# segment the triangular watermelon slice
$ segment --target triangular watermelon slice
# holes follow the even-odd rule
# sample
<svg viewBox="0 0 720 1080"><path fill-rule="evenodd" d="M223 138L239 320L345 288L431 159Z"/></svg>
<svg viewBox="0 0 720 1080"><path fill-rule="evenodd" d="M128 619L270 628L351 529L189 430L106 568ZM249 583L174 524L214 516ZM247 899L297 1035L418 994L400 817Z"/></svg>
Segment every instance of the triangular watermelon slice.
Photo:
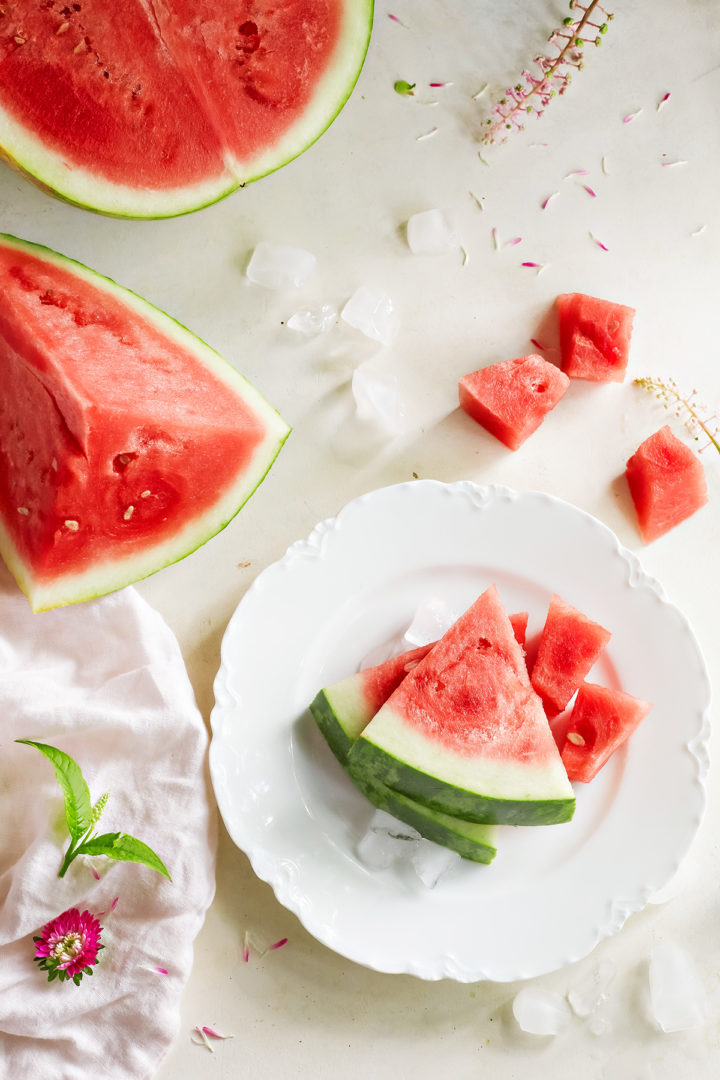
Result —
<svg viewBox="0 0 720 1080"><path fill-rule="evenodd" d="M491 585L457 621L428 654L406 676L351 749L347 762L351 773L362 784L380 783L444 813L480 823L548 824L570 820L574 810L574 797L539 698L531 687L521 648L495 588Z"/></svg>
<svg viewBox="0 0 720 1080"><path fill-rule="evenodd" d="M551 598L531 675L532 685L543 701L548 718L552 718L564 709L609 642L611 635L609 631L555 594Z"/></svg>
<svg viewBox="0 0 720 1080"><path fill-rule="evenodd" d="M646 716L652 707L650 703L634 697L624 692L585 682L578 690L577 697L569 717L562 725L561 756L570 780L586 783L593 779L614 753L628 738Z"/></svg>
<svg viewBox="0 0 720 1080"><path fill-rule="evenodd" d="M0 552L37 611L115 590L187 555L225 526L262 480L288 434L288 426L234 368L182 326L129 291L50 250L0 234Z"/></svg>

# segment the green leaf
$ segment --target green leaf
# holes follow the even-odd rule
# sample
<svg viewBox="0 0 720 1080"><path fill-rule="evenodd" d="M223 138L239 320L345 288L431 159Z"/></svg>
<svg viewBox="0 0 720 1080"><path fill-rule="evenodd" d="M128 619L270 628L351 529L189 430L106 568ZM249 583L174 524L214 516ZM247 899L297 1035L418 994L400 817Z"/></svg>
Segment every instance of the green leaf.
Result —
<svg viewBox="0 0 720 1080"><path fill-rule="evenodd" d="M141 863L159 872L171 880L169 873L159 856L148 846L141 841L125 833L115 832L97 836L82 844L76 849L76 854L97 855L105 855L119 861L127 861Z"/></svg>
<svg viewBox="0 0 720 1080"><path fill-rule="evenodd" d="M17 742L34 747L42 753L53 765L57 779L64 796L66 820L71 837L76 840L82 837L92 825L92 811L90 793L79 766L71 757L55 747L46 744L25 739L18 739Z"/></svg>

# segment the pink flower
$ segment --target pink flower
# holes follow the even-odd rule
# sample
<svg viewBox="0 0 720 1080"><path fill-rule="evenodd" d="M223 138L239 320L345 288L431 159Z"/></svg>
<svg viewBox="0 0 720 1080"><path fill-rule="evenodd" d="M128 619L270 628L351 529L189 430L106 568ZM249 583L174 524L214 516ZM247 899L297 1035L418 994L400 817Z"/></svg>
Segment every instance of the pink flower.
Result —
<svg viewBox="0 0 720 1080"><path fill-rule="evenodd" d="M41 969L49 972L48 982L57 977L62 981L70 979L78 986L84 974L92 975L92 965L97 964L97 952L104 947L100 942L101 927L97 918L88 911L79 912L77 908L72 908L47 923L42 929L39 936L33 938L36 948L35 960Z"/></svg>

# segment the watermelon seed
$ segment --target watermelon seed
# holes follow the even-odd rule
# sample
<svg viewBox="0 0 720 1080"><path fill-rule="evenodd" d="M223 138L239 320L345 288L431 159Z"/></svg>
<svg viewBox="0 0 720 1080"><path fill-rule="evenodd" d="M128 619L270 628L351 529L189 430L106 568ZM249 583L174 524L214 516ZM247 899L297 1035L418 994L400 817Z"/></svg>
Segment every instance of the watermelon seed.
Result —
<svg viewBox="0 0 720 1080"><path fill-rule="evenodd" d="M56 31L56 35L60 35L66 33L70 28L70 23L66 21L59 26Z"/></svg>
<svg viewBox="0 0 720 1080"><path fill-rule="evenodd" d="M29 509L25 507L21 506L22 507L17 507L17 512L22 515L24 516L28 516L29 514Z"/></svg>
<svg viewBox="0 0 720 1080"><path fill-rule="evenodd" d="M57 471L58 467L57 459L54 457L51 462L51 468L55 471Z"/></svg>
<svg viewBox="0 0 720 1080"><path fill-rule="evenodd" d="M130 520L133 515L135 507L131 504L126 509L123 515L123 519L126 521Z"/></svg>
<svg viewBox="0 0 720 1080"><path fill-rule="evenodd" d="M79 54L86 51L87 47L84 40L78 43L73 50L74 54Z"/></svg>
<svg viewBox="0 0 720 1080"><path fill-rule="evenodd" d="M148 498L151 494L150 490L146 490L142 492L141 491L140 498Z"/></svg>
<svg viewBox="0 0 720 1080"><path fill-rule="evenodd" d="M19 36L15 36L13 40L16 44L21 45L25 43L25 39L23 37Z"/></svg>
<svg viewBox="0 0 720 1080"><path fill-rule="evenodd" d="M573 744L580 746L585 745L586 741L583 736L576 732L568 732L566 736L567 740Z"/></svg>
<svg viewBox="0 0 720 1080"><path fill-rule="evenodd" d="M69 519L65 520L64 524L67 529L72 532L78 531L79 527L79 523L75 520Z"/></svg>

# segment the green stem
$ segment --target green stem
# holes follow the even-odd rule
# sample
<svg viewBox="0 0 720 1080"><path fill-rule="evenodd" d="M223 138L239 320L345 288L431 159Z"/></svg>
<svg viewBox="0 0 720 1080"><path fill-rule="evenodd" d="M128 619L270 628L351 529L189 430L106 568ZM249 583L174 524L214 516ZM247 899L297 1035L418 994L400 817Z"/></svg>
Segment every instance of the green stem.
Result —
<svg viewBox="0 0 720 1080"><path fill-rule="evenodd" d="M61 879L64 876L74 858L76 853L76 846L71 839L71 842L68 848L58 875Z"/></svg>

